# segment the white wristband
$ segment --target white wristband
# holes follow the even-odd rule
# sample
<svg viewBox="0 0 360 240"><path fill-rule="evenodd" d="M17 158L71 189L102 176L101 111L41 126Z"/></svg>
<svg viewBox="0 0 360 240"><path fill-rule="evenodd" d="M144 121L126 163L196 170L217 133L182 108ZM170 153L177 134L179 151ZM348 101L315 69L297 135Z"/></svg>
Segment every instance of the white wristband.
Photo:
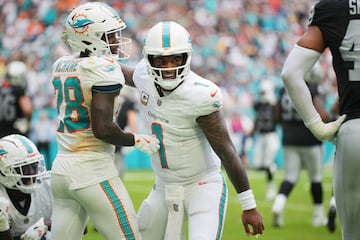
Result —
<svg viewBox="0 0 360 240"><path fill-rule="evenodd" d="M238 199L242 207L243 211L244 211L256 208L256 202L253 193L251 189L250 189L248 190L247 190L238 194Z"/></svg>

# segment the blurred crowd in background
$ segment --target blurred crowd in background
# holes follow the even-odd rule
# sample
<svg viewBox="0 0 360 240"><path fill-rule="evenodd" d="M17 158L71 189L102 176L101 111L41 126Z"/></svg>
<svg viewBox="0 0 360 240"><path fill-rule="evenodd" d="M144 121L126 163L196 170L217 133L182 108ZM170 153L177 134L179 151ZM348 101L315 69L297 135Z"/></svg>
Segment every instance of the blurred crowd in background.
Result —
<svg viewBox="0 0 360 240"><path fill-rule="evenodd" d="M282 86L280 74L283 63L290 49L303 33L307 24L310 8L316 2L312 0L185 0L136 0L130 1L108 0L106 2L114 7L128 26L123 33L133 39L131 57L125 63L135 65L142 57L142 46L144 37L149 27L159 21L172 20L180 23L191 33L193 46L192 70L216 83L222 88L225 99L225 113L234 137L234 141L239 148L243 147L241 138L250 133L253 125L254 115L253 107L259 96L259 88L262 81L272 81L276 93ZM23 61L26 65L27 93L32 99L34 112L29 137L35 142L39 142L39 135L51 144L54 138L56 126L56 111L54 103L54 91L49 77L54 60L66 53L61 40L61 35L67 14L73 7L87 1L77 0L0 0L0 84L6 79L6 65L12 61ZM319 61L321 76L320 85L329 108L336 97L335 78L331 65L331 54L325 54ZM53 158L50 153L48 159Z"/></svg>

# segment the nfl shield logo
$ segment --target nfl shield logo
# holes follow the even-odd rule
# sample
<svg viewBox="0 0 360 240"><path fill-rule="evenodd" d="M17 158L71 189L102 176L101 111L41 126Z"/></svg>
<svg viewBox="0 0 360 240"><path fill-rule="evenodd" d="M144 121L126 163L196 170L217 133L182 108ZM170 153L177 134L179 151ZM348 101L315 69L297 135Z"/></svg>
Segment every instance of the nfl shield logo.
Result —
<svg viewBox="0 0 360 240"><path fill-rule="evenodd" d="M162 105L162 102L159 98L157 101L157 105L160 106Z"/></svg>
<svg viewBox="0 0 360 240"><path fill-rule="evenodd" d="M173 208L175 212L178 212L179 211L179 207L178 204L173 204Z"/></svg>

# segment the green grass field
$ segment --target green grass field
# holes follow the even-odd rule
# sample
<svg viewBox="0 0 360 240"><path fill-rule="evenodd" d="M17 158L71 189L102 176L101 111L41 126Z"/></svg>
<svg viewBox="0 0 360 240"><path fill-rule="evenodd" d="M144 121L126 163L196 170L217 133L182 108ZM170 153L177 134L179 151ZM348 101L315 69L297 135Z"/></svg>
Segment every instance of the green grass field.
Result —
<svg viewBox="0 0 360 240"><path fill-rule="evenodd" d="M285 226L279 229L272 227L271 218L272 218L271 211L272 202L265 200L266 185L264 173L248 170L249 179L257 201L258 208L263 217L265 226L265 232L258 239L267 240L341 240L341 234L338 219L336 223L337 227L335 233L329 233L326 227L318 228L313 228L311 224L312 220L312 207L311 198L309 190L309 182L305 171L303 171L298 183L289 198L285 210ZM244 232L241 220L241 208L239 204L234 190L231 184L229 184L229 201L224 231L222 239L225 240L256 239L255 237L247 237ZM140 205L142 200L146 197L152 186L154 178L152 171L127 171L123 180L133 200L136 210ZM332 171L331 167L327 167L324 171L324 202L326 213L328 208L329 200L331 196L331 189ZM84 240L102 240L103 238L95 231L90 222L88 227L89 233L83 237ZM280 170L277 174L275 178L277 185L281 182L284 172Z"/></svg>

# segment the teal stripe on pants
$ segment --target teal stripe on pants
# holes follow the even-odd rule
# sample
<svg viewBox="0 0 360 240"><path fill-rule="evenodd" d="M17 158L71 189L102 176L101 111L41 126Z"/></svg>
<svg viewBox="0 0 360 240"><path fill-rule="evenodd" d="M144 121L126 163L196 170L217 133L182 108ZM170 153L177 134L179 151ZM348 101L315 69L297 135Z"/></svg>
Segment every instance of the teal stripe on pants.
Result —
<svg viewBox="0 0 360 240"><path fill-rule="evenodd" d="M127 217L127 214L121 201L113 189L108 181L104 181L101 183L101 187L102 187L115 211L118 221L119 224L124 234L128 240L134 240L136 239Z"/></svg>

